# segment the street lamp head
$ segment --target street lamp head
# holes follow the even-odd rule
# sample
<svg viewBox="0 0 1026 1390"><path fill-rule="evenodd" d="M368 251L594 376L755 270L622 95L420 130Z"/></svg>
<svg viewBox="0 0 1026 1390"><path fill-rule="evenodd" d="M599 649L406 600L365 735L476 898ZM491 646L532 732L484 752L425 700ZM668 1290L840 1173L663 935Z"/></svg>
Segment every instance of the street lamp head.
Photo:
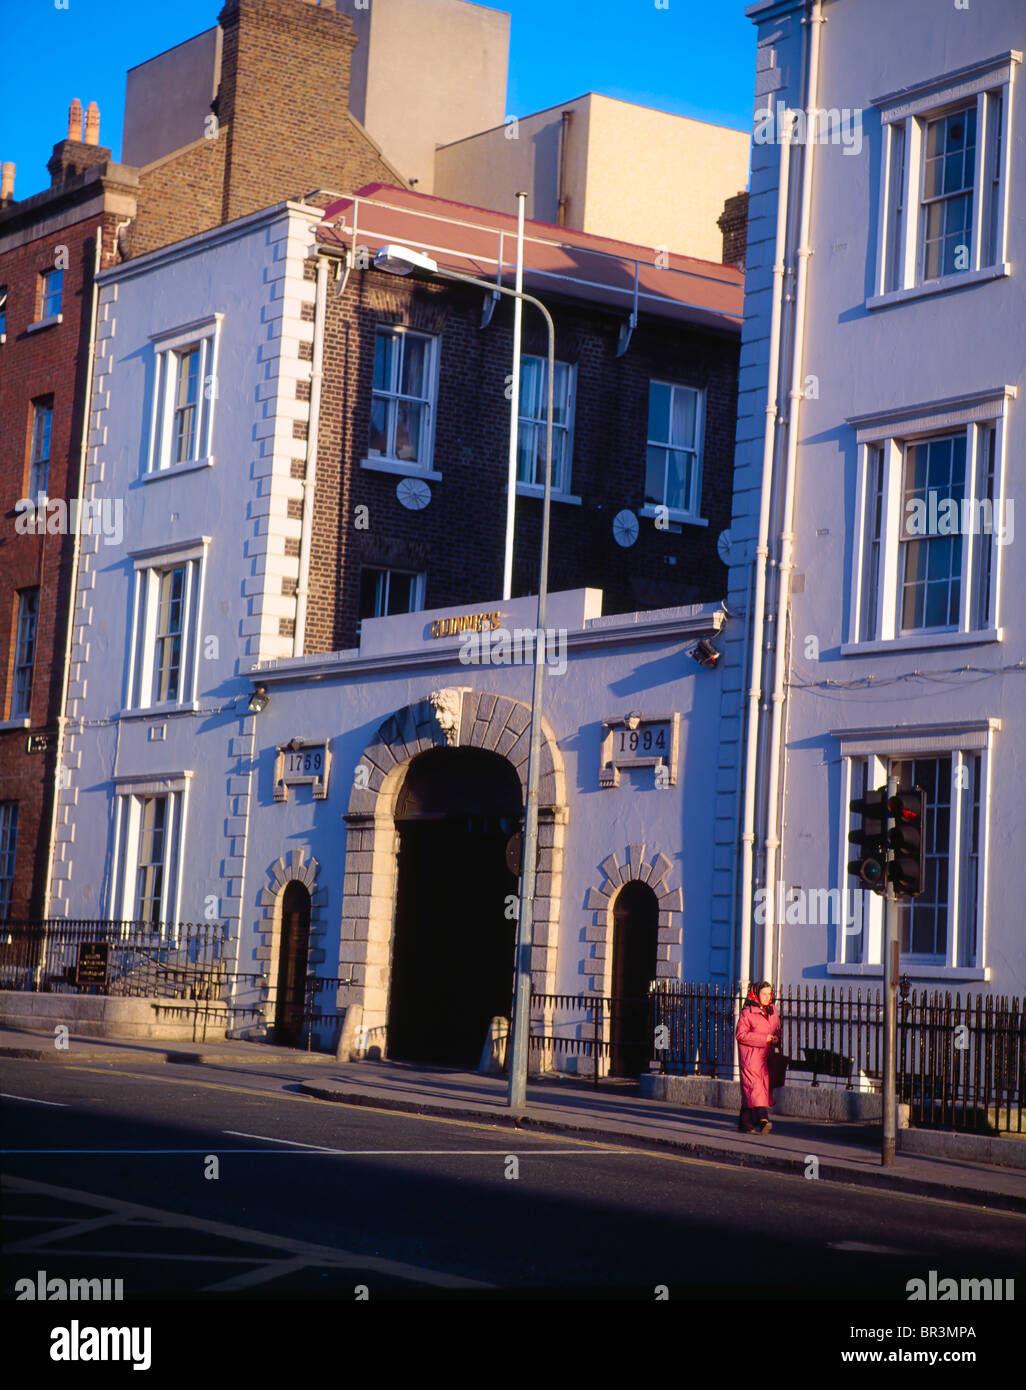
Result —
<svg viewBox="0 0 1026 1390"><path fill-rule="evenodd" d="M254 714L259 714L270 704L270 696L267 694L266 687L262 685L257 685L248 702L247 708L249 713Z"/></svg>
<svg viewBox="0 0 1026 1390"><path fill-rule="evenodd" d="M427 273L438 273L438 263L423 253L395 244L384 244L375 254L374 267L387 273L404 276L418 270Z"/></svg>

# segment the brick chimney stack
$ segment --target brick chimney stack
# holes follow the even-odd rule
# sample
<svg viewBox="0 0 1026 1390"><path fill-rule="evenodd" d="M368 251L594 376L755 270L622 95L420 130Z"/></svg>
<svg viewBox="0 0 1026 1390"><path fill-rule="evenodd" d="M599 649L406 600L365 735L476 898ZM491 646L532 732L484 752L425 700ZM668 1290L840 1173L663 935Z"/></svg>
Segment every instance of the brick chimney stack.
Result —
<svg viewBox="0 0 1026 1390"><path fill-rule="evenodd" d="M351 57L357 41L352 20L330 4L316 4L301 0L227 0L218 18L223 32L221 79L213 109L228 141L222 211L224 221L240 217L287 196L297 196L317 187L338 187L357 182L356 170L348 170L347 152L353 148L354 132L348 117Z"/></svg>
<svg viewBox="0 0 1026 1390"><path fill-rule="evenodd" d="M99 145L99 110L96 102L90 102L86 112L84 138L82 108L80 100L76 98L70 102L68 120L68 137L54 146L53 153L47 165L51 178L51 186L56 186L92 167L107 163L111 157L111 151Z"/></svg>
<svg viewBox="0 0 1026 1390"><path fill-rule="evenodd" d="M747 243L747 224L749 195L747 191L742 191L726 200L723 212L717 222L722 234L723 242L722 258L724 264L733 265L743 271L745 266Z"/></svg>
<svg viewBox="0 0 1026 1390"><path fill-rule="evenodd" d="M14 200L14 186L16 167L14 162L4 161L0 170L0 205L5 206Z"/></svg>

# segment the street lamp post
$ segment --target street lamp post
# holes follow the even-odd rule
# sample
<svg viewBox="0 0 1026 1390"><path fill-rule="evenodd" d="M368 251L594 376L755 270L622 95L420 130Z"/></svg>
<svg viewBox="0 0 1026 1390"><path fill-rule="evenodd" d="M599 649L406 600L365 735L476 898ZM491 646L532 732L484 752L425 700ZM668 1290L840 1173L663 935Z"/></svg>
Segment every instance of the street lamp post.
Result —
<svg viewBox="0 0 1026 1390"><path fill-rule="evenodd" d="M546 463L537 605L535 656L531 704L527 786L515 963L515 983L510 1044L508 1048L508 1078L507 1105L515 1115L520 1115L525 1110L529 1047L529 1019L531 984L531 957L538 840L539 782L541 746L541 713L546 642L547 595L554 407L555 338L553 321L547 308L537 298L518 290L442 268L427 255L401 246L383 245L374 258L375 267L393 274L408 275L417 271L504 295L535 306L545 319L548 336Z"/></svg>

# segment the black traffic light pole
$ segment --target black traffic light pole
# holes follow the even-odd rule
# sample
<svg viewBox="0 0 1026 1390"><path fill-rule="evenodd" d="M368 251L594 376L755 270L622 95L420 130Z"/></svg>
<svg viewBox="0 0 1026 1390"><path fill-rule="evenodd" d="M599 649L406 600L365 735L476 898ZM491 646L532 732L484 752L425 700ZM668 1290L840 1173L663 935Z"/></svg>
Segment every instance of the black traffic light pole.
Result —
<svg viewBox="0 0 1026 1390"><path fill-rule="evenodd" d="M899 951L897 898L889 869L892 856L888 849L885 874L884 933L884 1026L881 1166L894 1166L896 1150L896 1058L897 990L899 970ZM889 841L890 809L888 804L898 791L897 776L889 775L887 786L887 794L883 810L885 839Z"/></svg>
<svg viewBox="0 0 1026 1390"><path fill-rule="evenodd" d="M884 1025L881 1165L894 1165L896 1148L896 1060L897 992L900 958L897 901L923 893L926 807L925 794L921 787L899 789L896 776L889 775L886 788L867 790L863 798L850 801L849 810L862 816L860 830L849 834L849 841L860 846L858 859L848 864L849 872L884 898L883 982L884 992Z"/></svg>

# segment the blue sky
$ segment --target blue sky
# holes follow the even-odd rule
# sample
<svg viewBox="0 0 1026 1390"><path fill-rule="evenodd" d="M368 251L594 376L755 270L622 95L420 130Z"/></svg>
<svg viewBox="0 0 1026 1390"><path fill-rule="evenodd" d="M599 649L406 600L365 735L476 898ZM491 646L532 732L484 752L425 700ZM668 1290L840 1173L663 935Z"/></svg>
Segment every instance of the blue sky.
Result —
<svg viewBox="0 0 1026 1390"><path fill-rule="evenodd" d="M495 6L512 14L507 115L521 115L565 101L589 90L716 123L750 130L754 83L755 27L744 17L745 0L668 0L668 8L656 8L656 0L510 0ZM176 0L170 4L136 0L124 5L105 0L67 0L67 8L57 9L54 0L10 0L4 7L5 91L0 122L0 159L17 163L16 197L23 198L49 185L45 165L55 143L66 134L67 107L72 97L98 101L101 113L101 143L120 155L125 70L215 24L221 0Z"/></svg>

